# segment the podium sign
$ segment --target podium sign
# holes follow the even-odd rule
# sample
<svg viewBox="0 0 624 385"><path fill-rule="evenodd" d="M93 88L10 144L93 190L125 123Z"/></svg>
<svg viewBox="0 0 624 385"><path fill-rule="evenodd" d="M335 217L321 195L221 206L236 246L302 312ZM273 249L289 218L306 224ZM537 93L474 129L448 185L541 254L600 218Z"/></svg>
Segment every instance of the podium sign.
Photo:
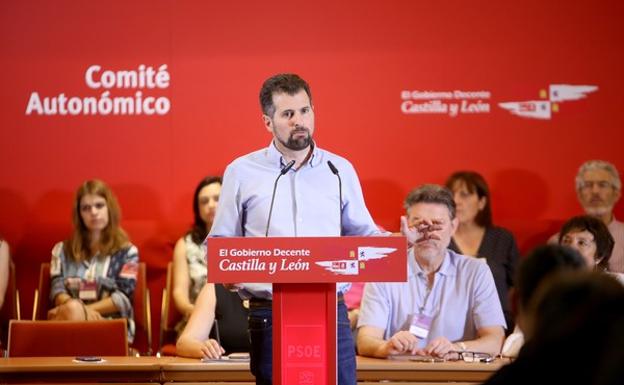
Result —
<svg viewBox="0 0 624 385"><path fill-rule="evenodd" d="M406 253L406 241L404 237L283 237L269 238L251 237L247 238L238 237L234 238L208 238L208 281L219 283L256 282L289 283L316 282L391 282L406 281L407 274Z"/></svg>
<svg viewBox="0 0 624 385"><path fill-rule="evenodd" d="M273 283L273 383L277 385L336 385L337 352L336 305L336 282L405 282L407 278L406 241L405 237L287 237L265 238L255 237L239 238L210 238L207 243L208 261L208 282L222 283L262 282Z"/></svg>

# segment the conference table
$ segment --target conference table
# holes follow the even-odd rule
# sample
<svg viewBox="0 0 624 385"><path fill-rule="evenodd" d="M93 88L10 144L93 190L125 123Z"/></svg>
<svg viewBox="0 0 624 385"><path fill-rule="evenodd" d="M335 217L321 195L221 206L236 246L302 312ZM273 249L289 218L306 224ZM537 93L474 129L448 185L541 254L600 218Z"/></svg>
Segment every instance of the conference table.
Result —
<svg viewBox="0 0 624 385"><path fill-rule="evenodd" d="M0 358L0 384L11 383L27 384L32 383L60 384L65 383L119 383L142 384L199 384L246 385L254 383L254 377L250 374L248 362L237 362L221 361L204 363L197 359L174 357L105 357L102 363L77 362L71 357L17 357L13 358ZM489 363L441 362L415 362L404 360L391 360L357 357L358 381L360 385L379 384L428 384L450 382L465 384L475 384L483 382L495 371L508 362L499 360Z"/></svg>

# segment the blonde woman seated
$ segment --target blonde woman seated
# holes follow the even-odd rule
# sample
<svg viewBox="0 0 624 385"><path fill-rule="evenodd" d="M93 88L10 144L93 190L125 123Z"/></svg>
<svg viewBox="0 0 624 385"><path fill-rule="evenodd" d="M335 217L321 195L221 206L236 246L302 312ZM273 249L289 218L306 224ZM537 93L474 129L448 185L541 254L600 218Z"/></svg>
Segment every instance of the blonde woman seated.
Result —
<svg viewBox="0 0 624 385"><path fill-rule="evenodd" d="M120 226L120 210L116 199L108 186L100 180L90 180L83 183L77 191L73 207L74 232L68 240L58 243L53 247L50 267L51 285L50 298L54 306L48 313L48 320L98 320L104 318L126 318L128 322L128 336L129 342L133 341L135 329L134 325L132 301L136 284L139 258L137 248L131 244L125 232Z"/></svg>
<svg viewBox="0 0 624 385"><path fill-rule="evenodd" d="M4 303L9 277L9 266L10 260L9 247L7 242L0 237L0 309L2 308Z"/></svg>
<svg viewBox="0 0 624 385"><path fill-rule="evenodd" d="M211 227L217 208L221 186L221 177L205 177L195 189L193 202L194 222L193 226L184 237L179 239L174 247L173 270L174 274L173 281L173 298L176 309L185 317L176 326L176 330L181 333L194 308L196 300L206 281L207 273L206 250L202 245Z"/></svg>
<svg viewBox="0 0 624 385"><path fill-rule="evenodd" d="M8 285L9 278L10 262L9 247L7 242L0 237L0 310L4 305L5 297ZM5 343L7 337L5 331L8 330L8 322L11 320L5 319L4 314L8 315L9 312L2 312L2 319L0 319L0 327L2 327L2 333L0 333L0 347L3 347L3 343Z"/></svg>

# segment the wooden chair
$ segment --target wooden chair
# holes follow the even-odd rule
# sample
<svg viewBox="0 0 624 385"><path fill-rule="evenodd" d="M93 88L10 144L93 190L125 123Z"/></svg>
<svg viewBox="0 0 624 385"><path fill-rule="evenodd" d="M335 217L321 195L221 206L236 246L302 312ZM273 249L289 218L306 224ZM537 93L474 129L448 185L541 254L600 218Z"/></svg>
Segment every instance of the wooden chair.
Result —
<svg viewBox="0 0 624 385"><path fill-rule="evenodd" d="M133 303L136 331L132 347L140 354L152 355L151 315L150 296L146 278L146 266L144 262L140 262L138 267L137 280L134 294ZM50 287L50 263L42 263L40 269L39 284L34 296L32 320L47 320L47 313L50 308L51 303L49 299Z"/></svg>
<svg viewBox="0 0 624 385"><path fill-rule="evenodd" d="M123 318L113 320L83 321L36 321L12 320L9 325L8 357L33 357L56 356L123 356L128 355L127 322Z"/></svg>
<svg viewBox="0 0 624 385"><path fill-rule="evenodd" d="M161 307L160 329L159 336L159 346L158 351L160 355L169 356L176 356L176 346L175 346L177 335L175 328L176 324L182 319L182 315L180 314L175 306L173 299L173 263L169 262L167 266L166 285L162 292Z"/></svg>
<svg viewBox="0 0 624 385"><path fill-rule="evenodd" d="M47 313L50 308L50 302L49 298L50 288L50 263L42 263L40 269L38 289L35 290L33 305L32 320L47 320Z"/></svg>
<svg viewBox="0 0 624 385"><path fill-rule="evenodd" d="M134 294L133 303L136 331L134 340L131 346L141 354L146 355L152 355L153 351L152 346L151 313L150 293L147 286L146 269L146 264L140 261L139 265L136 285Z"/></svg>
<svg viewBox="0 0 624 385"><path fill-rule="evenodd" d="M16 283L16 270L13 261L9 261L9 273L6 293L5 294L4 304L0 310L0 344L6 344L8 336L9 321L14 319L19 320L21 319L21 313L19 293Z"/></svg>

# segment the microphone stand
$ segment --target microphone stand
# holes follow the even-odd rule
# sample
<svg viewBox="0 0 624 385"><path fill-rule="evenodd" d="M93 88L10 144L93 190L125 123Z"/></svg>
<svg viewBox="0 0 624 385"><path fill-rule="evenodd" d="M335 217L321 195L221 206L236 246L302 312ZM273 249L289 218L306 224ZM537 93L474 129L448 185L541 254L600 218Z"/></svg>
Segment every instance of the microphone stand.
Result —
<svg viewBox="0 0 624 385"><path fill-rule="evenodd" d="M332 173L337 176L339 184L339 217L340 229L339 234L342 235L342 228L343 230L342 221L342 183L340 175L338 170L332 162L328 160L327 163Z"/></svg>
<svg viewBox="0 0 624 385"><path fill-rule="evenodd" d="M276 179L274 183L269 213L268 215L266 229L265 233L265 237L268 237L273 207L276 194L276 190L278 183L279 179L289 171L294 165L295 164L295 160L291 160L287 165L283 167Z"/></svg>

